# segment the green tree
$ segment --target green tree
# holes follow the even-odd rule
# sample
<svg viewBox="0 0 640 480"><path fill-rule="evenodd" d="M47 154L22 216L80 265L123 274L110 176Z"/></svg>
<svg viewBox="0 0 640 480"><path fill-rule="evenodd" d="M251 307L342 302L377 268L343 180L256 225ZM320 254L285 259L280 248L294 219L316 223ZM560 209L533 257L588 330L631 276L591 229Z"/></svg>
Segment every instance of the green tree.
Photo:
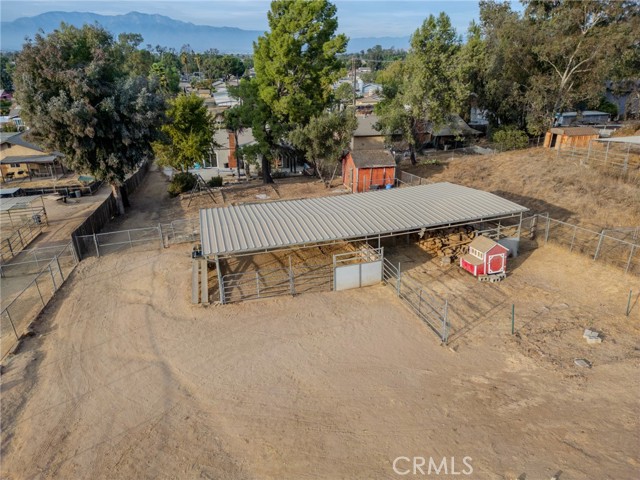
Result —
<svg viewBox="0 0 640 480"><path fill-rule="evenodd" d="M151 144L164 120L164 100L157 92L158 86L142 77L126 78L120 61L122 53L107 31L96 25L79 28L62 24L60 28L46 36L37 33L35 40L26 42L16 64L16 96L22 108L22 115L30 126L30 134L46 148L64 154L66 165L80 173L88 173L111 184L120 214L125 212L120 189L126 175L134 170L139 163L152 158Z"/></svg>
<svg viewBox="0 0 640 480"><path fill-rule="evenodd" d="M8 54L4 53L0 53L0 88L7 91L14 91L13 78L13 72L15 67L14 60L14 55Z"/></svg>
<svg viewBox="0 0 640 480"><path fill-rule="evenodd" d="M514 126L506 126L495 131L492 136L492 140L497 143L501 151L525 148L528 146L528 137L526 132L518 129Z"/></svg>
<svg viewBox="0 0 640 480"><path fill-rule="evenodd" d="M431 14L411 37L411 47L402 70L402 82L394 79L385 86L386 93L396 93L395 97L389 97L377 107L380 118L380 126L388 136L400 130L410 147L412 165L416 163L415 153L422 127L429 121L433 129L437 130L449 122L449 116L460 106L459 90L456 84L455 58L460 46L460 41L455 32L447 15L442 13L436 18Z"/></svg>
<svg viewBox="0 0 640 480"><path fill-rule="evenodd" d="M307 125L298 127L289 134L289 139L296 147L305 152L307 158L314 166L319 177L326 185L330 186L324 178L334 169L348 148L350 140L357 126L355 114L351 107L344 110L325 112L312 118Z"/></svg>
<svg viewBox="0 0 640 480"><path fill-rule="evenodd" d="M632 42L636 41L640 32L635 31L635 37L629 37L628 27L632 16L637 16L639 11L636 1L616 1L602 0L551 2L536 0L526 0L523 24L528 27L529 41L539 66L537 72L532 72L531 85L527 96L529 105L528 130L533 133L540 133L551 127L558 113L581 102L597 100L602 91L604 83L611 69L611 56L616 50L616 44L628 50ZM562 42L548 40L562 37Z"/></svg>
<svg viewBox="0 0 640 480"><path fill-rule="evenodd" d="M179 82L180 80L177 68L173 65L168 64L163 61L152 63L149 75L150 78L156 78L163 92L167 95L179 92Z"/></svg>
<svg viewBox="0 0 640 480"><path fill-rule="evenodd" d="M334 97L336 102L343 108L349 105L353 105L355 97L355 91L351 83L341 83L336 89L334 93Z"/></svg>
<svg viewBox="0 0 640 480"><path fill-rule="evenodd" d="M273 183L270 171L270 164L273 157L277 154L279 146L278 139L285 135L285 131L278 123L273 121L272 113L266 104L260 97L256 79L241 79L239 87L229 87L229 94L240 101L239 105L233 107L225 113L225 118L233 119L237 126L251 126L256 143L247 148L237 149L236 158L248 158L254 163L260 163L264 183ZM273 130L270 125L274 125Z"/></svg>
<svg viewBox="0 0 640 480"><path fill-rule="evenodd" d="M168 121L162 128L165 139L154 144L154 149L161 165L169 166L181 172L185 172L203 159L210 151L213 139L213 120L211 115L208 111L203 99L193 94L188 95L180 94L175 98L170 100L167 112Z"/></svg>
<svg viewBox="0 0 640 480"><path fill-rule="evenodd" d="M308 124L311 118L319 115L331 104L333 97L332 85L345 73L338 55L346 51L347 37L342 34L336 35L338 24L335 6L326 0L274 0L268 13L269 30L254 43L254 62L256 73L256 83L259 101L264 104L265 122L264 133L258 141L266 142L262 151L269 151L271 158L281 142L295 126ZM271 182L269 158L263 158L264 182Z"/></svg>

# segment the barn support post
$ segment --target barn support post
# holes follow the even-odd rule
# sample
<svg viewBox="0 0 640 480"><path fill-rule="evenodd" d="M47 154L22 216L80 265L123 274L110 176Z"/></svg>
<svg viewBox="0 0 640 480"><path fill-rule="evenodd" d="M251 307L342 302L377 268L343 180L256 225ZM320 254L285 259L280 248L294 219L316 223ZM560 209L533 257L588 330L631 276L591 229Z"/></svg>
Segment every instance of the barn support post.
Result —
<svg viewBox="0 0 640 480"><path fill-rule="evenodd" d="M570 252L571 252L573 248L576 235L577 231L577 224L576 226L575 224L570 247Z"/></svg>
<svg viewBox="0 0 640 480"><path fill-rule="evenodd" d="M634 254L635 246L636 245L631 245L630 253L625 269L625 273L628 273L632 260Z"/></svg>
<svg viewBox="0 0 640 480"><path fill-rule="evenodd" d="M260 272L256 271L256 287L257 297L260 298L260 282L259 273Z"/></svg>
<svg viewBox="0 0 640 480"><path fill-rule="evenodd" d="M129 243L130 244L130 248L132 248L133 247L132 242L130 230L127 230Z"/></svg>
<svg viewBox="0 0 640 480"><path fill-rule="evenodd" d="M225 300L224 283L220 267L219 255L216 255L215 258L216 271L218 280L219 295L221 304L225 304Z"/></svg>
<svg viewBox="0 0 640 480"><path fill-rule="evenodd" d="M397 295L400 296L401 288L401 264L402 263L398 262L398 266L397 271L398 272L397 276L397 280L396 285Z"/></svg>
<svg viewBox="0 0 640 480"><path fill-rule="evenodd" d="M295 294L294 276L292 266L292 260L290 254L289 257L289 274L290 292L293 297Z"/></svg>
<svg viewBox="0 0 640 480"><path fill-rule="evenodd" d="M99 248L96 235L94 232L93 237L94 243L96 250L97 257L101 257L100 256Z"/></svg>
<svg viewBox="0 0 640 480"><path fill-rule="evenodd" d="M593 258L593 260L596 260L599 254L603 240L604 236L604 230L603 230L600 235L595 254Z"/></svg>

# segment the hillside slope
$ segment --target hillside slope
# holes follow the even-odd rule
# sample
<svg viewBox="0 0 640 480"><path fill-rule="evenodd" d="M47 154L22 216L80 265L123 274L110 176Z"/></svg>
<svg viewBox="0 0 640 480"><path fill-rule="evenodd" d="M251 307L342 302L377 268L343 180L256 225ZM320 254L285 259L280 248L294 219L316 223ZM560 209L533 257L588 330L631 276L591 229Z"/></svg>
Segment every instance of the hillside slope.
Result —
<svg viewBox="0 0 640 480"><path fill-rule="evenodd" d="M557 158L554 152L540 148L523 150L492 155L470 155L438 160L436 164L424 164L413 167L409 165L401 165L402 170L427 178L432 182L447 181L493 192L528 207L535 213L549 213L552 218L579 224L593 229L640 225L640 186L608 175L600 171L582 165L576 160Z"/></svg>

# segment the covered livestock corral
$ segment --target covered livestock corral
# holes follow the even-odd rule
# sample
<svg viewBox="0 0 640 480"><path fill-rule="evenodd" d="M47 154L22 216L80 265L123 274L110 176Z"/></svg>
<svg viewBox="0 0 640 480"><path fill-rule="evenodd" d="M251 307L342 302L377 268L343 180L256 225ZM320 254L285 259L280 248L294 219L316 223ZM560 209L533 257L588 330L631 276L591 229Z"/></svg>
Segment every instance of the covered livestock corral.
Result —
<svg viewBox="0 0 640 480"><path fill-rule="evenodd" d="M301 293L301 285L311 292L315 289L336 290L345 285L364 286L372 282L372 269L384 264L384 240L403 236L407 239L424 237L428 232L465 226L512 223L518 231L522 215L526 208L491 193L449 183L438 183L406 188L367 192L357 195L343 195L295 200L288 200L200 210L202 253L210 268L200 277L194 272L194 281L201 277L213 286L199 301L207 304L212 293L221 304L266 296Z"/></svg>

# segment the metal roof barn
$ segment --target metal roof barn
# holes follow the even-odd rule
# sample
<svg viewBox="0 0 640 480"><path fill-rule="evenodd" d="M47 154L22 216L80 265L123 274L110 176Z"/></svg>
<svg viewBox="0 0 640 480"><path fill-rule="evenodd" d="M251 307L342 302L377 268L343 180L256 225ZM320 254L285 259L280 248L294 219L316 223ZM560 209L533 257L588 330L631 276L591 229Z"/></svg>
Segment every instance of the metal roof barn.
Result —
<svg viewBox="0 0 640 480"><path fill-rule="evenodd" d="M200 210L201 241L204 255L217 257L278 249L288 247L400 233L514 216L519 216L528 209L491 193L449 183L437 183L426 185L354 194L296 200L288 200Z"/></svg>

